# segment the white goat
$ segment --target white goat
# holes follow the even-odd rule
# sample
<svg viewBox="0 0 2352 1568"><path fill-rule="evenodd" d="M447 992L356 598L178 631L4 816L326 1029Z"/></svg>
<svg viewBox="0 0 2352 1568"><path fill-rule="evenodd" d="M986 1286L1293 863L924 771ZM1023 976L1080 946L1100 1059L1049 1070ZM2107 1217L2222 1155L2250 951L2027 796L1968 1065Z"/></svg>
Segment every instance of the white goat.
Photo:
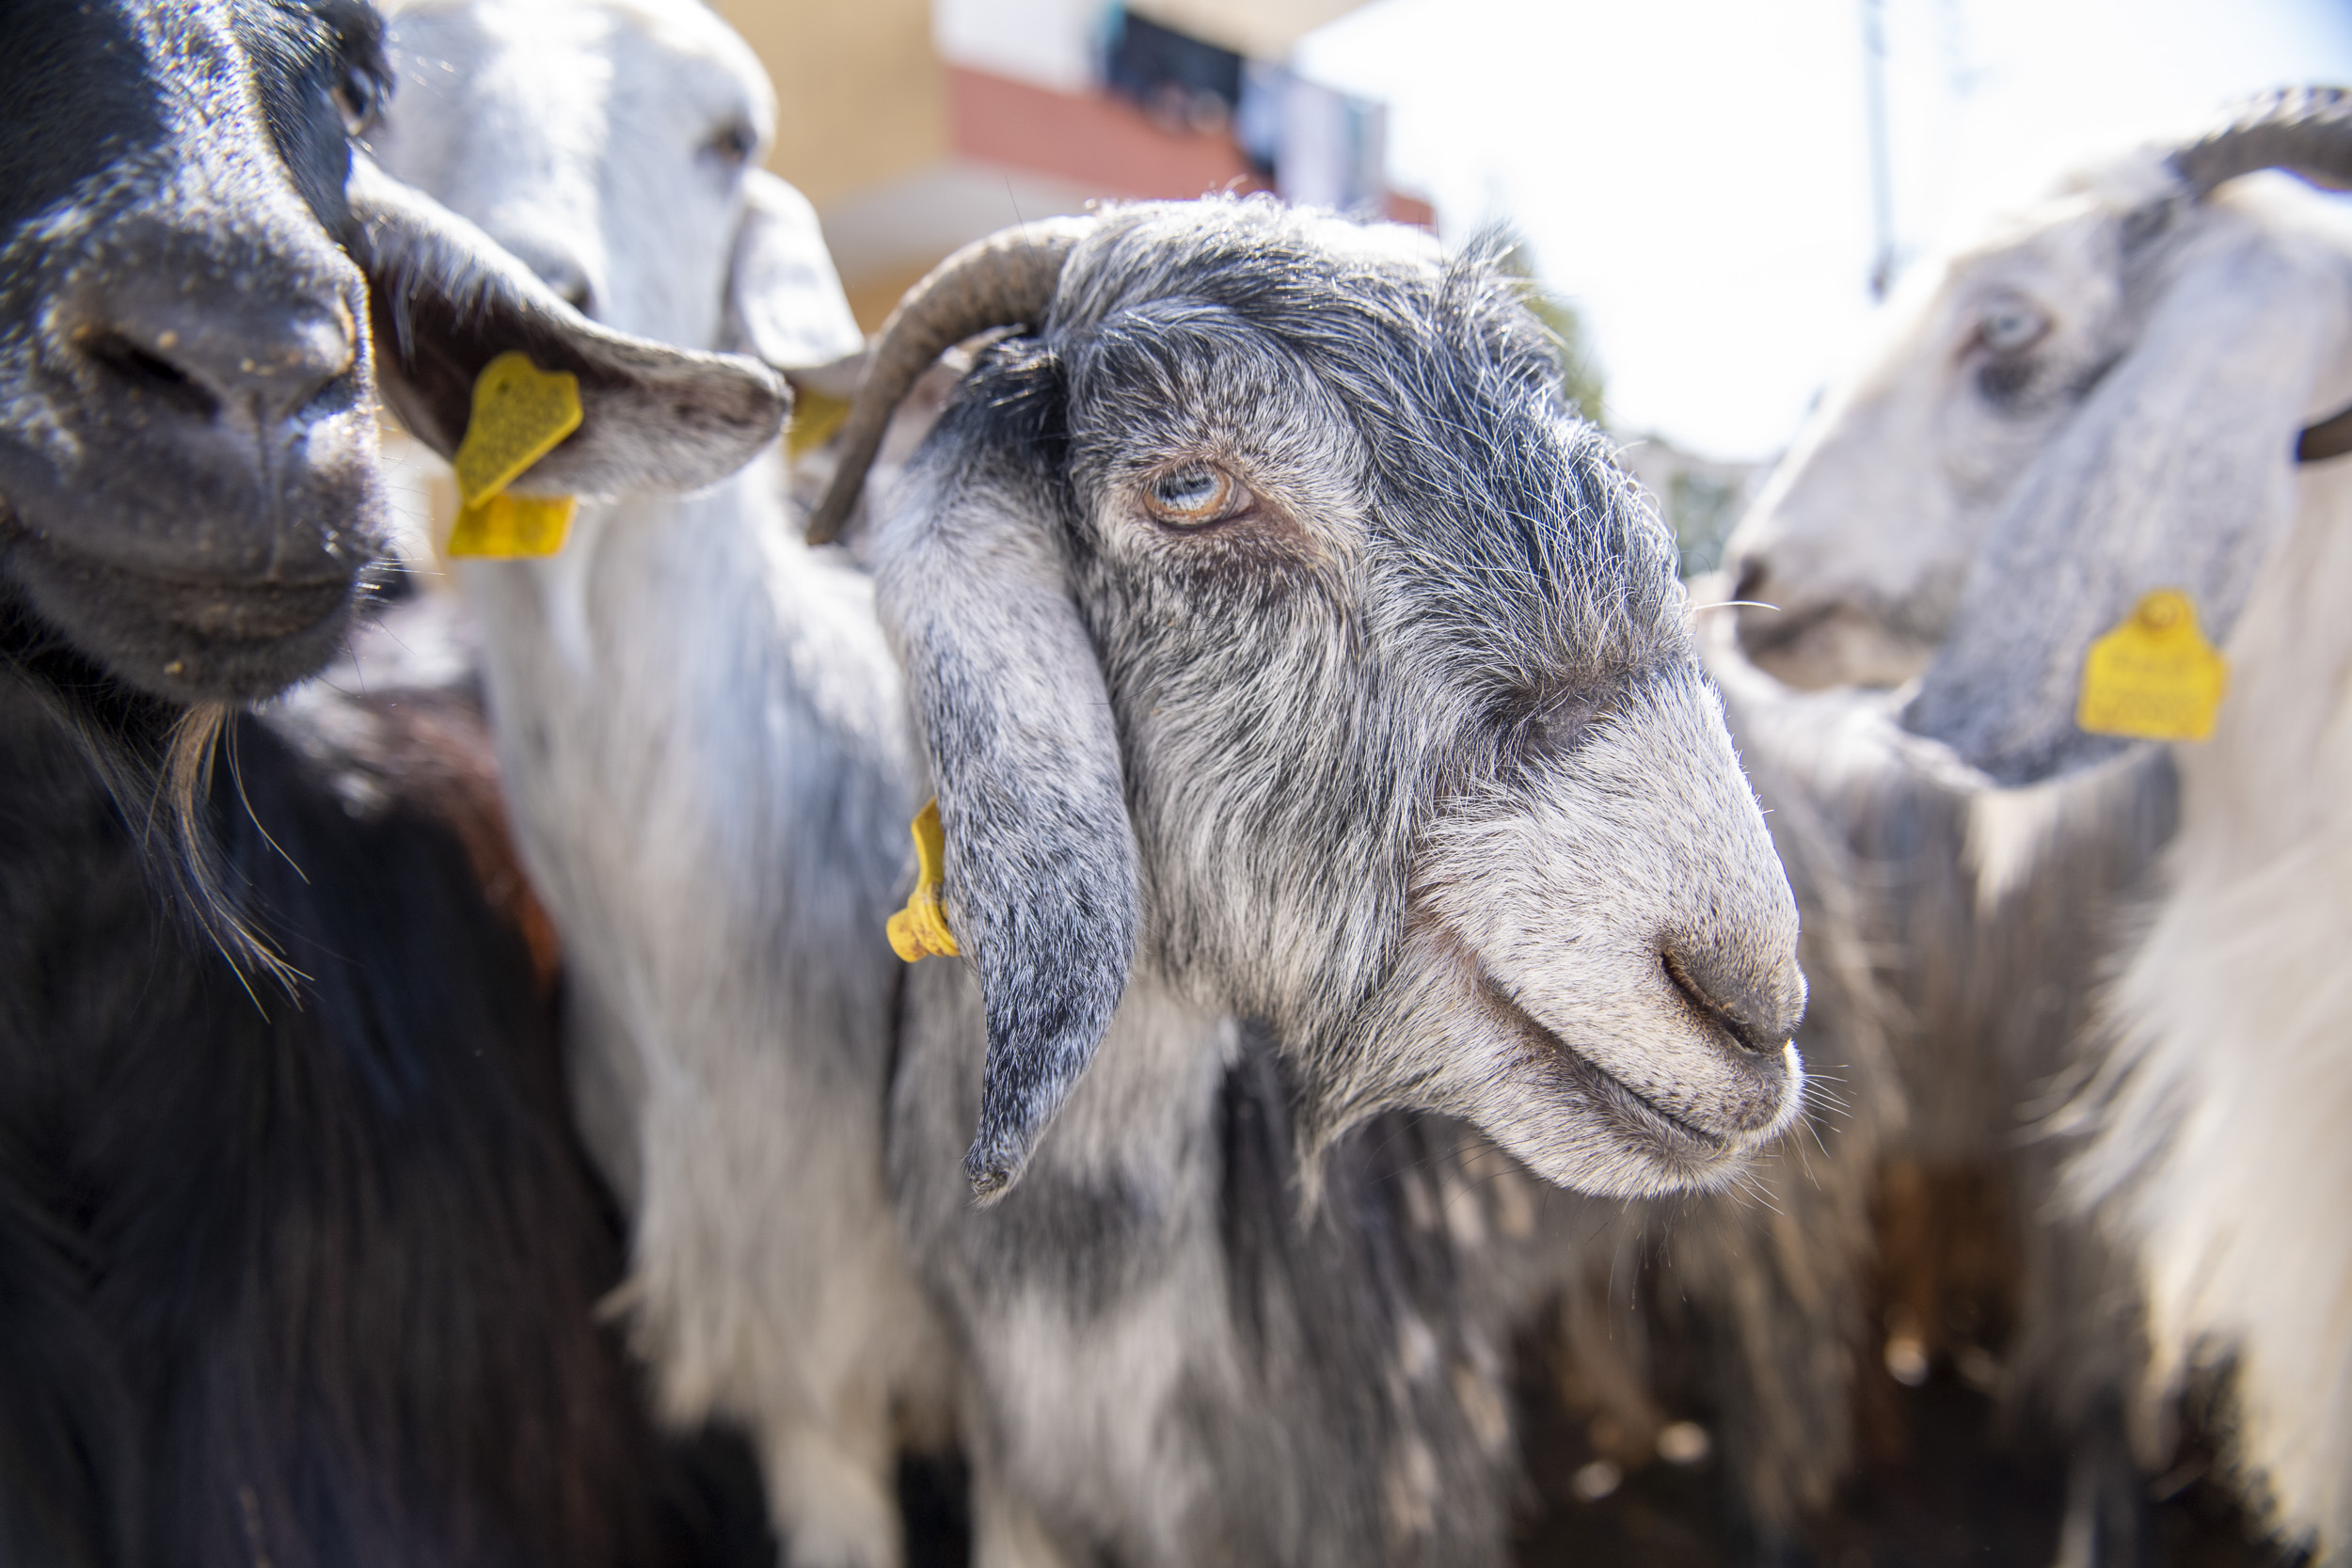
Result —
<svg viewBox="0 0 2352 1568"><path fill-rule="evenodd" d="M1502 1554L1511 1432L1481 1289L1482 1253L1528 1223L1486 1178L1493 1149L1420 1111L1459 1115L1542 1176L1611 1195L1723 1184L1795 1116L1801 1075L1787 1041L1802 1001L1791 899L1685 631L1670 538L1563 402L1548 341L1500 275L1411 235L1247 200L1135 208L984 241L917 286L878 344L818 531L835 521L892 404L942 347L993 326L1027 324L986 353L877 522L882 609L905 660L946 828L945 909L965 964L924 963L912 981L890 1149L907 1234L970 1359L978 1562L1486 1562Z"/></svg>
<svg viewBox="0 0 2352 1568"><path fill-rule="evenodd" d="M528 863L564 942L571 1043L581 1121L634 1218L628 1314L672 1421L730 1418L751 1430L791 1562L883 1567L900 1557L893 1466L904 1422L930 1409L942 1355L897 1242L880 1142L901 968L880 937L914 805L898 673L873 618L868 583L834 552L811 551L786 523L774 454L688 500L643 496L581 506L567 546L548 561L461 562L458 578L483 626L490 705L514 816ZM395 10L389 38L400 83L378 142L385 164L476 222L596 319L673 343L745 349L781 366L825 361L862 344L805 200L756 166L771 133L771 89L743 42L694 0L426 0Z"/></svg>
<svg viewBox="0 0 2352 1568"><path fill-rule="evenodd" d="M2162 1386L2201 1366L2234 1368L2235 1458L2282 1533L2337 1562L2352 1550L2352 1238L2328 1198L2352 1182L2342 1121L2352 1110L2352 972L2342 960L2352 936L2343 869L2352 851L2352 652L2333 594L2352 562L2352 471L2333 416L2352 400L2352 226L2341 205L2254 170L2281 167L2336 186L2352 181L2352 101L2336 89L2278 93L2201 141L2133 154L2091 172L1923 281L1876 365L1829 406L1735 542L1743 596L1778 603L1745 626L1758 659L1816 678L1864 670L1897 678L1929 666L1905 719L2005 784L2049 778L2122 749L2074 725L2085 650L2154 588L2183 589L2231 661L2230 689L2210 742L2170 747L2180 778L2180 819L2153 907L2127 938L2095 1041L2096 1079L2076 1108L2091 1141L2071 1167L2076 1187L2137 1258Z"/></svg>

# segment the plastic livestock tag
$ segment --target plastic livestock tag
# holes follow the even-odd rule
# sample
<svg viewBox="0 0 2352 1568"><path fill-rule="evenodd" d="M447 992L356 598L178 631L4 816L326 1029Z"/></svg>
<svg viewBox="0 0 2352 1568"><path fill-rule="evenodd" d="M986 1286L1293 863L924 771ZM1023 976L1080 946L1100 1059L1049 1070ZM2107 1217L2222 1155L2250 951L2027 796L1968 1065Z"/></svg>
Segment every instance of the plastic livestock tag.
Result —
<svg viewBox="0 0 2352 1568"><path fill-rule="evenodd" d="M2201 635L2193 604L2185 594L2170 589L2145 594L2127 621L2093 642L2085 660L2076 716L2077 726L2088 733L2159 740L2204 740L2211 736L2227 683L2227 662Z"/></svg>
<svg viewBox="0 0 2352 1568"><path fill-rule="evenodd" d="M449 541L448 554L453 557L503 559L543 557L556 554L564 544L576 507L576 498L518 496L501 493L462 508Z"/></svg>
<svg viewBox="0 0 2352 1568"><path fill-rule="evenodd" d="M904 910L889 917L886 933L894 950L905 962L914 963L928 956L955 957L960 951L947 925L940 895L944 876L944 832L935 797L920 811L911 827L918 862L918 879Z"/></svg>
<svg viewBox="0 0 2352 1568"><path fill-rule="evenodd" d="M469 426L453 460L462 504L447 552L453 557L510 558L551 556L563 546L576 507L573 497L509 497L505 488L574 431L584 418L576 377L567 372L539 371L522 352L507 352L491 360L475 381Z"/></svg>
<svg viewBox="0 0 2352 1568"><path fill-rule="evenodd" d="M796 460L823 446L844 423L851 406L851 403L796 386L786 440L787 457Z"/></svg>
<svg viewBox="0 0 2352 1568"><path fill-rule="evenodd" d="M539 371L522 352L511 351L498 356L482 371L475 383L469 426L453 461L462 499L470 506L498 494L580 426L583 417L577 378L568 372Z"/></svg>

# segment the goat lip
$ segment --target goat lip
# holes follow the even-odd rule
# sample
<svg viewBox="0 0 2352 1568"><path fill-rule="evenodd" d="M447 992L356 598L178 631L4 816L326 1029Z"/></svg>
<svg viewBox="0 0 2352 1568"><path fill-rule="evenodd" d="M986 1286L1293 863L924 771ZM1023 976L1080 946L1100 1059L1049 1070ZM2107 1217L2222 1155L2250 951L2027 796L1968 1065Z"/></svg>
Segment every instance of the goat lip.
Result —
<svg viewBox="0 0 2352 1568"><path fill-rule="evenodd" d="M1769 612L1741 606L1735 620L1738 645L1751 661L1763 666L1775 656L1788 651L1846 609L1840 601L1831 601L1802 611L1788 612L1772 606Z"/></svg>
<svg viewBox="0 0 2352 1568"><path fill-rule="evenodd" d="M1785 684L1804 690L1836 686L1899 687L1916 676L1931 659L1938 639L1915 629L1909 615L1851 597L1839 597L1788 614L1745 607L1736 611L1735 635L1740 653L1751 664Z"/></svg>
<svg viewBox="0 0 2352 1568"><path fill-rule="evenodd" d="M284 579L154 573L20 533L0 553L0 564L40 618L120 677L156 695L178 701L246 700L267 697L314 672L329 659L348 625L361 576L357 568Z"/></svg>
<svg viewBox="0 0 2352 1568"><path fill-rule="evenodd" d="M1662 1146L1674 1163L1719 1164L1737 1153L1740 1140L1700 1128L1645 1096L1573 1046L1515 1002L1502 985L1480 966L1477 979L1487 1002L1516 1032L1578 1080L1597 1105L1630 1126L1627 1129Z"/></svg>

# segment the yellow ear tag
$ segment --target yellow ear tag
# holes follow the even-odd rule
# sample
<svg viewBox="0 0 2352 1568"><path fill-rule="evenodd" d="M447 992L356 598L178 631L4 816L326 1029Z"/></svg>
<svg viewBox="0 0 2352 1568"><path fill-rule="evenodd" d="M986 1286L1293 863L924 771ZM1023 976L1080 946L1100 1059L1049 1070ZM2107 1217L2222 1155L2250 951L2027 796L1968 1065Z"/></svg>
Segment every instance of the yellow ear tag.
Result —
<svg viewBox="0 0 2352 1568"><path fill-rule="evenodd" d="M501 493L461 509L447 547L450 556L501 559L541 557L556 554L564 544L576 507L576 497L517 496Z"/></svg>
<svg viewBox="0 0 2352 1568"><path fill-rule="evenodd" d="M2076 717L2077 726L2089 733L2160 740L2202 740L2210 737L2227 684L2227 660L2201 636L2193 604L2183 592L2160 589L2143 595L2128 620L2092 643L2084 665Z"/></svg>
<svg viewBox="0 0 2352 1568"><path fill-rule="evenodd" d="M453 462L463 504L448 550L452 556L520 557L552 555L564 542L575 503L570 497L507 497L504 489L574 431L584 418L576 377L568 372L540 371L521 352L510 351L495 357L476 379L469 425Z"/></svg>
<svg viewBox="0 0 2352 1568"><path fill-rule="evenodd" d="M918 861L918 879L904 910L889 917L886 934L895 952L905 961L912 964L928 956L955 957L960 951L947 925L940 895L944 874L944 831L939 815L935 798L915 816L911 828Z"/></svg>
<svg viewBox="0 0 2352 1568"><path fill-rule="evenodd" d="M851 406L849 401L831 397L796 386L790 419L785 436L787 457L795 461L824 444L845 421Z"/></svg>

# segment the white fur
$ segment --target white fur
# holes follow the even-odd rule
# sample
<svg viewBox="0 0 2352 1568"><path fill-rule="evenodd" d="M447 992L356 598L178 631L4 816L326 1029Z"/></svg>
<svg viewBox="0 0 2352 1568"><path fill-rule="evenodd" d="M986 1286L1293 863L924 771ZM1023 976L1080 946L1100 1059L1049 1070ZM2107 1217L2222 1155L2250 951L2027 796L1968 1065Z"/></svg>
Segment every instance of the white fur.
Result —
<svg viewBox="0 0 2352 1568"><path fill-rule="evenodd" d="M2170 376L2139 397L2082 494L2119 520L2077 544L2100 515L2086 505L2041 541L2051 573L2114 562L2133 549L2138 523L2215 473L2257 476L2217 501L2215 529L2239 554L2212 575L2252 579L2227 642L2232 686L2212 741L2172 747L2181 780L2180 821L2156 899L2126 943L2102 1013L2098 1079L2073 1124L2094 1134L2073 1182L2133 1253L2147 1297L2158 1384L2171 1387L2190 1366L2235 1364L2235 1458L2283 1534L2338 1563L2352 1554L2352 1231L2340 1215L2352 1153L2342 1130L2352 1110L2352 649L2338 586L2352 564L2352 464L2288 465L2295 430L2352 402L2352 224L2342 205L2275 175L2247 180L2184 212L2171 295L2127 309L2105 231L2168 185L2159 155L2148 152L2093 174L1941 270L1908 302L1877 362L1828 407L1732 544L1744 591L1780 608L1742 611L1759 660L1800 681L1896 680L1915 673L1953 626L1969 564L2042 456L2069 434L2075 402L2007 421L1969 407L1967 335L1991 293L2023 293L2052 317L2052 342L2088 365L2198 350L2220 360L2210 374ZM1990 882L2016 874L1997 845L2007 806L1987 802ZM2195 285L2228 302L2233 325L2174 307ZM2178 555L2147 569L2188 579L2205 569ZM2233 251L2243 259L2224 290L2210 264ZM2045 688L2072 667L2028 671ZM1979 566L1970 605L1994 581Z"/></svg>
<svg viewBox="0 0 2352 1568"><path fill-rule="evenodd" d="M530 867L565 941L577 1094L590 1143L628 1196L635 1223L627 1313L672 1421L732 1418L755 1436L790 1562L882 1568L900 1559L893 1466L907 1423L937 1422L943 1354L897 1240L882 1166L882 1102L901 969L881 936L915 804L897 673L873 618L869 585L837 554L809 551L786 515L772 456L700 497L583 503L565 550L546 562L466 562L458 577L481 621L506 786ZM688 345L717 347L744 318L786 317L819 358L860 343L822 249L758 266L759 222L799 217L802 251L815 244L804 201L713 152L712 135L747 125L763 152L773 115L768 86L747 49L712 13L687 0L462 0L399 10L391 35L402 81L381 144L385 162L469 217L612 325ZM739 297L746 285L791 291L785 299Z"/></svg>
<svg viewBox="0 0 2352 1568"><path fill-rule="evenodd" d="M2295 530L2266 569L2232 645L2233 690L2211 745L2175 748L2182 775L2182 829L2166 860L2167 887L2106 1005L2115 1041L2104 1068L2116 1082L2100 1137L2074 1173L2138 1246L2161 1380L2171 1383L2190 1365L2234 1361L2239 1455L2290 1535L2315 1538L2327 1561L2352 1552L2352 1234L2341 1200L2352 1182L2352 639L2345 638L2338 582L2352 566L2352 472L2337 466L2306 474Z"/></svg>

